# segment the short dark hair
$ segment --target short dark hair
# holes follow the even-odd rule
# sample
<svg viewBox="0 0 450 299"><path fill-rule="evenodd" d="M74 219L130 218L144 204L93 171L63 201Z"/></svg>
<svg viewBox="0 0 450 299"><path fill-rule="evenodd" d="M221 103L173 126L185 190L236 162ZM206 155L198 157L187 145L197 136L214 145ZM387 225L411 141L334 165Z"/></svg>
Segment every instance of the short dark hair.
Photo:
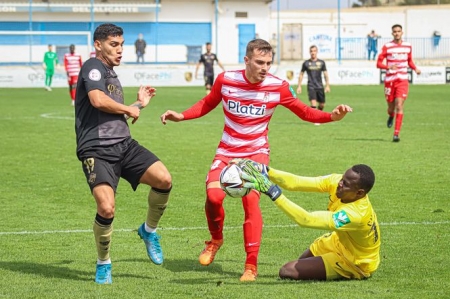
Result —
<svg viewBox="0 0 450 299"><path fill-rule="evenodd" d="M206 42L205 46L206 45L207 46L212 44L210 42Z"/></svg>
<svg viewBox="0 0 450 299"><path fill-rule="evenodd" d="M115 37L118 36L122 36L123 34L123 29L120 27L114 24L110 23L106 23L99 25L96 29L94 33L93 40L96 41L96 40L103 41L107 40L109 36Z"/></svg>
<svg viewBox="0 0 450 299"><path fill-rule="evenodd" d="M268 41L261 39L253 39L247 44L246 51L246 56L250 58L253 54L253 51L256 49L260 51L265 54L273 51L272 47Z"/></svg>
<svg viewBox="0 0 450 299"><path fill-rule="evenodd" d="M357 164L352 167L351 170L356 173L360 176L358 185L361 188L367 193L371 190L375 182L375 175L372 169L368 166L364 164Z"/></svg>
<svg viewBox="0 0 450 299"><path fill-rule="evenodd" d="M402 31L402 26L400 24L396 24L394 25L393 25L391 29L393 30L394 28L399 27Z"/></svg>
<svg viewBox="0 0 450 299"><path fill-rule="evenodd" d="M309 49L310 49L310 50L314 48L318 49L316 45L311 45Z"/></svg>

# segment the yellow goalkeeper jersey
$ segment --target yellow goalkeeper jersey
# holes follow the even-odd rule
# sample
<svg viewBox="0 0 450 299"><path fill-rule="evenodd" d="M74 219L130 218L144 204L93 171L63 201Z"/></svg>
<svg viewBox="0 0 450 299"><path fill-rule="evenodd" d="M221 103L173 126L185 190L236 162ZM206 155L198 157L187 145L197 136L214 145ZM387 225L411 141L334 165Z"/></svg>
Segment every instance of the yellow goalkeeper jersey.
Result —
<svg viewBox="0 0 450 299"><path fill-rule="evenodd" d="M284 189L294 191L320 192L329 194L329 201L327 211L308 212L282 195L274 203L300 226L312 228L330 230L334 236L336 252L346 259L350 263L358 267L364 272L371 273L375 271L379 265L380 259L379 253L380 249L380 230L376 215L367 195L359 200L349 203L343 203L336 195L337 186L343 175L341 174L332 174L327 176L317 177L303 177L280 171L271 168L269 172L270 179Z"/></svg>

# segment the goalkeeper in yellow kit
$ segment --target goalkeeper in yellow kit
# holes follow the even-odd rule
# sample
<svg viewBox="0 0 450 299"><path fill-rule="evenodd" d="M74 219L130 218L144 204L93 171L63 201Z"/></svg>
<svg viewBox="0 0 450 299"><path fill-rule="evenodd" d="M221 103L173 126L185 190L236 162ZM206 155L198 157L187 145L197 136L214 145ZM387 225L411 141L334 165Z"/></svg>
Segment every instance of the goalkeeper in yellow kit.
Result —
<svg viewBox="0 0 450 299"><path fill-rule="evenodd" d="M243 170L241 177L246 181L245 186L255 189L269 196L272 200L281 210L302 227L331 230L331 232L323 235L315 240L305 252L296 260L288 262L278 271L281 279L307 280L365 279L369 277L378 268L380 260L380 230L376 215L367 195L375 183L375 176L371 168L364 164L354 165L343 174L334 174L318 177L304 177L285 172L246 159L240 160L239 164ZM320 192L329 194L329 201L327 211L308 212L285 197L282 193L281 188L292 191Z"/></svg>

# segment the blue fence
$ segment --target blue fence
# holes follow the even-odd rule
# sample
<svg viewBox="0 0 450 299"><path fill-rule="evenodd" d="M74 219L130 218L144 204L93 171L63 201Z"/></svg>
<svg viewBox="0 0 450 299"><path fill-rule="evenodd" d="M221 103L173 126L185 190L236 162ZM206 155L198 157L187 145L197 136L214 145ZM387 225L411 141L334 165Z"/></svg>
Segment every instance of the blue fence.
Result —
<svg viewBox="0 0 450 299"><path fill-rule="evenodd" d="M444 38L436 39L432 37L427 38L406 38L405 41L412 43L413 53L413 59L425 59L450 58L450 38ZM341 38L341 60L359 60L368 59L368 55L367 38ZM377 54L379 54L383 45L388 42L392 41L392 38L379 38L377 45ZM336 58L339 58L338 47L339 41L336 38ZM371 57L373 57L373 52Z"/></svg>

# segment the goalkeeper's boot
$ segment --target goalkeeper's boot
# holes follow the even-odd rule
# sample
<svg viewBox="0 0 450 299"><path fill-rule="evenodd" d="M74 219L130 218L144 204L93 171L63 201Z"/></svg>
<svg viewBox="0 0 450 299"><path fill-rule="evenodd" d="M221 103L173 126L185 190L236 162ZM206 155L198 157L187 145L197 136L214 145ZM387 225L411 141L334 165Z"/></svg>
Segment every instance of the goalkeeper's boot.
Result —
<svg viewBox="0 0 450 299"><path fill-rule="evenodd" d="M148 256L153 263L157 265L161 265L163 262L163 255L160 243L159 241L160 237L156 232L150 233L145 230L145 223L144 223L139 227L138 232L138 234L144 242L146 246Z"/></svg>
<svg viewBox="0 0 450 299"><path fill-rule="evenodd" d="M206 246L205 247L201 253L199 257L199 261L201 265L206 266L207 266L213 262L216 254L217 252L223 244L223 239L219 240L216 240L212 239L209 241L205 241Z"/></svg>
<svg viewBox="0 0 450 299"><path fill-rule="evenodd" d="M393 142L400 142L400 139L398 135L394 135L393 138Z"/></svg>
<svg viewBox="0 0 450 299"><path fill-rule="evenodd" d="M97 264L96 267L96 273L95 282L99 284L112 284L111 265L112 264Z"/></svg>
<svg viewBox="0 0 450 299"><path fill-rule="evenodd" d="M387 128L391 128L393 125L393 123L394 117L390 116L389 117L387 121Z"/></svg>
<svg viewBox="0 0 450 299"><path fill-rule="evenodd" d="M257 276L257 269L255 265L247 264L246 263L244 272L240 279L241 282L246 282L255 281Z"/></svg>

